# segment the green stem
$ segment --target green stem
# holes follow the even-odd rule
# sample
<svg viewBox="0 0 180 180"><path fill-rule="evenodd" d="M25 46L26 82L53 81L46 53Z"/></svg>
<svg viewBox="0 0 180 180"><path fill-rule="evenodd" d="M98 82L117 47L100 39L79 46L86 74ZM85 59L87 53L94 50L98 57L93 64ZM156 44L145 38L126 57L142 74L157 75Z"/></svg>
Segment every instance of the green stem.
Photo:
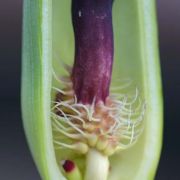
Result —
<svg viewBox="0 0 180 180"><path fill-rule="evenodd" d="M103 154L98 151L94 149L90 149L87 155L86 164L86 169L85 180L107 180L108 173L109 169L109 162L108 157L103 155Z"/></svg>

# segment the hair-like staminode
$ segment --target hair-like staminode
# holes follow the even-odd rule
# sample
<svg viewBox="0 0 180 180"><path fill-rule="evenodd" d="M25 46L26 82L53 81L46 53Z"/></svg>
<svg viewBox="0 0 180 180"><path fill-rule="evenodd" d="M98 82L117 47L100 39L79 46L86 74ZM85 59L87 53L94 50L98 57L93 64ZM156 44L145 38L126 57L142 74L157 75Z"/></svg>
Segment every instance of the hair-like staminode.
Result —
<svg viewBox="0 0 180 180"><path fill-rule="evenodd" d="M55 147L60 148L71 149L83 154L87 152L90 147L93 147L102 152L106 155L111 155L115 152L119 150L123 150L128 148L132 146L137 140L143 129L142 123L144 118L145 110L145 103L141 99L137 88L136 87L134 95L124 94L119 94L120 90L127 88L131 85L131 81L127 81L120 86L111 88L110 96L106 99L105 103L103 102L99 102L95 104L95 96L92 104L83 104L78 102L73 90L73 85L70 76L62 77L58 77L54 71L53 73L54 77L60 84L64 86L63 88L52 87L56 94L55 100L52 103L52 113L51 111L53 130L58 134L54 139ZM71 69L68 65L64 65L64 67L71 75Z"/></svg>

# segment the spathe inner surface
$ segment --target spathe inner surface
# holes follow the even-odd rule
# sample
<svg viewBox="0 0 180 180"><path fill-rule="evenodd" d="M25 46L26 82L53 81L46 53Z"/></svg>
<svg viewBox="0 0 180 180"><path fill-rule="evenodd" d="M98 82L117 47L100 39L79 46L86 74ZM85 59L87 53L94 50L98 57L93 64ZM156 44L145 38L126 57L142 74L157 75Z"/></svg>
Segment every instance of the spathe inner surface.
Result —
<svg viewBox="0 0 180 180"><path fill-rule="evenodd" d="M138 14L136 2L121 0L119 1L114 1L113 10L113 22L115 50L114 53L114 62L112 84L118 86L123 84L124 79L129 79L136 83L141 91L142 74L141 69L141 55L140 48L138 45L140 40L139 37ZM74 58L75 52L74 40L73 27L71 20L71 1L67 0L63 0L60 2L57 0L53 0L53 14L54 18L53 27L53 49L55 54L53 67L57 73L57 74L61 75L61 72L65 73L63 66L60 65L59 61L63 61L68 64L73 65ZM132 178L134 173L135 174L139 167L141 162L139 161L140 157L139 154L143 153L144 138L142 135L137 144L130 149L119 154L116 154L110 158L112 165L112 170L110 174L110 179L116 179L120 177ZM75 157L71 153L57 150L56 153L58 163L60 159L68 157ZM84 158L79 158L78 162L80 167L83 166L82 160L80 160ZM129 175L126 170L130 171ZM121 170L121 174L117 173ZM53 83L58 86L56 82ZM147 131L145 130L143 134Z"/></svg>

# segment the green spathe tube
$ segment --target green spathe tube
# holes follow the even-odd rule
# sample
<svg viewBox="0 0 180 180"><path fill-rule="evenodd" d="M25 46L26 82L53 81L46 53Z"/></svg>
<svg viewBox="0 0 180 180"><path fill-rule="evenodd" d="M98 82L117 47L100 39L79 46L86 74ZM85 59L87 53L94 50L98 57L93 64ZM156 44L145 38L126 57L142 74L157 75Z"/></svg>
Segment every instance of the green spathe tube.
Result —
<svg viewBox="0 0 180 180"><path fill-rule="evenodd" d="M157 33L156 25L155 2L151 0L115 0L113 7L113 21L115 48L112 84L117 84L115 80L120 77L124 78L129 77L135 81L140 89L147 106L144 124L144 130L140 137L135 145L128 149L110 156L109 160L111 168L108 176L108 180L119 180L123 179L132 180L152 180L155 174L160 154L162 138L162 109L161 82L158 56ZM29 145L42 179L47 180L66 179L60 169L58 160L63 156L62 151L55 150L53 144L53 136L51 124L52 120L50 115L51 109L52 67L56 65L54 54L68 64L72 64L74 52L74 45L73 32L70 13L71 1L67 0L24 0L23 40L22 89L22 110L24 127ZM63 67L58 67L58 71L63 71Z"/></svg>

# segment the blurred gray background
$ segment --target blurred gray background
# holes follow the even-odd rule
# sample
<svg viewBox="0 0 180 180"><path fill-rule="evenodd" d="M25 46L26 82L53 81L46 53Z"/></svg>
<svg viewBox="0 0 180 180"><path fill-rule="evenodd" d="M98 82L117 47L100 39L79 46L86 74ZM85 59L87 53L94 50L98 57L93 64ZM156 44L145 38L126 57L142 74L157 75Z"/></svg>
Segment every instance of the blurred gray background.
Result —
<svg viewBox="0 0 180 180"><path fill-rule="evenodd" d="M21 58L21 34L22 12L22 0L1 0L0 3L0 103L0 180L9 180L13 179L22 180L41 180L32 160L26 143L22 126L20 110L20 80ZM177 74L180 72L180 0L157 0L157 5L159 29L160 54L161 58L162 72L164 95L165 116L164 131L164 142L161 159L157 173L156 180L180 180L180 139L179 141L180 133L180 100L179 96L180 92L180 75Z"/></svg>

